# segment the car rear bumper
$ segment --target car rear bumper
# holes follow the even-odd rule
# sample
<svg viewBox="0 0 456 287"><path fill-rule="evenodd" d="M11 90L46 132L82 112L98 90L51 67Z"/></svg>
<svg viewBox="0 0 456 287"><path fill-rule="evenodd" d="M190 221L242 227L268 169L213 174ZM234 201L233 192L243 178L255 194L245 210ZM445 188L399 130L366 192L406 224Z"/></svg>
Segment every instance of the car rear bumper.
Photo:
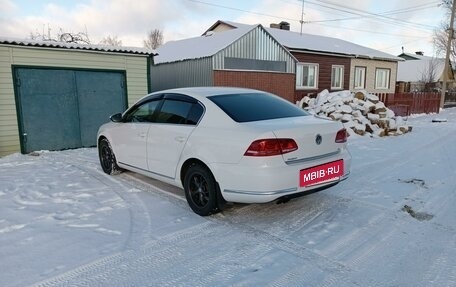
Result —
<svg viewBox="0 0 456 287"><path fill-rule="evenodd" d="M285 164L283 160L266 164L256 165L251 163L244 165L229 165L227 164L211 165L211 169L221 188L222 195L226 201L232 202L249 203L263 203L272 201L282 197L301 194L311 193L328 188L348 178L350 173L351 157L348 151L345 149L338 154L328 157L297 164ZM300 187L299 182L299 174L301 170L317 166L337 160L344 160L344 173L342 176L317 184L305 187Z"/></svg>

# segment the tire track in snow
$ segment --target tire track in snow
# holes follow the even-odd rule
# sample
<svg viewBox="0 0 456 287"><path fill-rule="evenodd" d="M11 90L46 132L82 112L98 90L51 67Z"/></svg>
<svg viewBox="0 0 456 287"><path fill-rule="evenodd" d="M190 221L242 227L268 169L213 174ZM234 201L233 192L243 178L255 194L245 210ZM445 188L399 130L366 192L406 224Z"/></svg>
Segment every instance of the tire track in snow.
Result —
<svg viewBox="0 0 456 287"><path fill-rule="evenodd" d="M64 153L59 153L57 157L50 153L43 156L44 159L50 162L60 161L77 169L82 171L88 176L95 179L103 185L108 187L120 198L126 203L128 204L129 220L129 230L124 248L135 245L144 243L151 238L150 229L151 219L147 208L137 194L124 191L134 187L129 182L113 176L107 175L101 170L98 163L93 161L83 160Z"/></svg>
<svg viewBox="0 0 456 287"><path fill-rule="evenodd" d="M128 285L143 286L151 285L160 286L210 286L219 285L221 281L227 282L254 262L256 256L265 254L273 248L270 244L258 243L256 239L244 236L244 240L224 252L214 252L220 243L216 239L220 234L229 242L239 238L239 235L221 225L208 221L192 228L169 235L138 250L131 250L104 258L58 276L33 285L35 287L64 286L124 286ZM200 251L187 253L189 247L194 247L199 241L205 248L196 247ZM210 256L195 261L199 256L209 253ZM175 266L178 261L179 267Z"/></svg>
<svg viewBox="0 0 456 287"><path fill-rule="evenodd" d="M353 270L341 263L334 261L329 258L319 254L301 245L287 239L281 238L269 233L244 224L240 224L237 222L233 222L229 219L222 222L225 224L230 224L231 228L238 229L251 234L261 242L270 242L279 249L299 257L312 266L317 268L334 277L334 282L350 282L349 275ZM295 280L293 274L288 274L282 282L277 286L289 286L290 281ZM308 277L304 280L309 280L311 282L318 281L310 274L305 273Z"/></svg>
<svg viewBox="0 0 456 287"><path fill-rule="evenodd" d="M64 273L32 285L34 287L67 286L103 286L99 280L103 278L111 279L117 275L112 273L118 273L118 266L124 266L126 270L133 263L142 259L141 254L155 253L157 249L170 245L171 246L176 243L187 240L192 240L199 236L204 231L215 228L211 222L206 222L195 226L170 234L161 238L160 240L152 241L136 250L132 249L128 250L104 257ZM173 258L174 253L166 254L172 249L166 248L162 251L161 255L168 255L160 258ZM159 266L163 260L158 257L154 264Z"/></svg>
<svg viewBox="0 0 456 287"><path fill-rule="evenodd" d="M423 282L429 282L430 286L456 286L456 266L450 264L449 261L454 262L451 260L447 260L456 257L456 235L453 235L451 240L452 244L449 246L445 246L436 259L429 261L430 266L425 274L423 274L422 279Z"/></svg>

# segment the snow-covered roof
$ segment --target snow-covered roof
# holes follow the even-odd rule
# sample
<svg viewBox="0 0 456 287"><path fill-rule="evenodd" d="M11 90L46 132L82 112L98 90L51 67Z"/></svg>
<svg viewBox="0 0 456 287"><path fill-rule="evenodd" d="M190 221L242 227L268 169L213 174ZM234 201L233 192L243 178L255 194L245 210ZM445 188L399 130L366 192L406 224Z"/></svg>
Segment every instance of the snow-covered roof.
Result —
<svg viewBox="0 0 456 287"><path fill-rule="evenodd" d="M40 47L56 48L69 49L82 50L99 51L104 52L123 53L138 54L147 55L156 55L156 51L146 48L134 47L112 46L105 45L85 44L70 43L53 41L45 41L25 39L6 37L0 37L0 44Z"/></svg>
<svg viewBox="0 0 456 287"><path fill-rule="evenodd" d="M219 20L216 22L203 33L202 35L206 35L209 32L215 30L218 26L222 25L227 26L233 29L236 28L240 28L248 26L250 27L253 25L239 23L235 22L222 20Z"/></svg>
<svg viewBox="0 0 456 287"><path fill-rule="evenodd" d="M435 81L438 81L442 75L444 70L445 59L418 55L412 55L415 57L420 59L416 60L409 60L398 63L397 81L410 82L417 82L423 79L423 74L428 73L429 67L433 67L435 71Z"/></svg>
<svg viewBox="0 0 456 287"><path fill-rule="evenodd" d="M399 57L347 41L336 38L305 33L301 34L296 32L272 28L266 28L269 33L276 38L276 40L292 51L293 49L306 51L331 53L345 55L358 58L364 58L394 61L402 61L403 59Z"/></svg>
<svg viewBox="0 0 456 287"><path fill-rule="evenodd" d="M403 53L397 56L404 58L406 60L413 60L426 59L430 57L426 56L423 55L417 54L419 52L414 52L416 53Z"/></svg>
<svg viewBox="0 0 456 287"><path fill-rule="evenodd" d="M222 32L207 32L202 36L191 38L175 41L170 41L161 46L157 50L158 56L154 57L154 63L157 64L173 62L208 57L215 55L216 53L225 48L250 31L260 25L244 25L244 26L234 29Z"/></svg>
<svg viewBox="0 0 456 287"><path fill-rule="evenodd" d="M351 57L374 59L393 61L403 61L403 59L399 57L373 49L352 43L341 39L305 33L301 34L296 32L272 28L265 28L279 43L291 50L295 50L333 54L344 55ZM218 24L223 23L236 28L243 28L250 25L243 24L230 21L218 21L210 28L215 28Z"/></svg>

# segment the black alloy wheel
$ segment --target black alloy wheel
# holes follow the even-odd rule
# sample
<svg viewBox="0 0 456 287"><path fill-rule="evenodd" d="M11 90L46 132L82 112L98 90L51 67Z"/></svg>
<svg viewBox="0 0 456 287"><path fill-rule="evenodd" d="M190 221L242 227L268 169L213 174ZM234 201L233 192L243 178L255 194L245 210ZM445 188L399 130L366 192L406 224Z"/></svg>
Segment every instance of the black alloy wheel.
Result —
<svg viewBox="0 0 456 287"><path fill-rule="evenodd" d="M192 210L196 213L202 216L206 216L218 212L217 193L217 184L211 172L205 167L198 164L193 164L188 170L184 179L184 188L187 201Z"/></svg>
<svg viewBox="0 0 456 287"><path fill-rule="evenodd" d="M104 172L108 174L113 175L121 172L121 170L118 166L116 162L115 156L110 145L108 140L104 138L100 141L99 146L99 158L101 166Z"/></svg>

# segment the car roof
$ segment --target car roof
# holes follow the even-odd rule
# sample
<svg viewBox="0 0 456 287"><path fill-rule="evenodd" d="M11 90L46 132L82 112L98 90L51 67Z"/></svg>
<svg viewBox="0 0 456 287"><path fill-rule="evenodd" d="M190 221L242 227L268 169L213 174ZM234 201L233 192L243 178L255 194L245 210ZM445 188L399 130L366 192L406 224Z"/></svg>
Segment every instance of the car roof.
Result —
<svg viewBox="0 0 456 287"><path fill-rule="evenodd" d="M206 98L210 96L221 95L233 94L246 93L266 93L258 90L243 88L231 87L189 87L187 88L182 88L170 89L156 92L152 93L155 95L158 94L171 93L182 94L186 95L191 96L197 99Z"/></svg>

